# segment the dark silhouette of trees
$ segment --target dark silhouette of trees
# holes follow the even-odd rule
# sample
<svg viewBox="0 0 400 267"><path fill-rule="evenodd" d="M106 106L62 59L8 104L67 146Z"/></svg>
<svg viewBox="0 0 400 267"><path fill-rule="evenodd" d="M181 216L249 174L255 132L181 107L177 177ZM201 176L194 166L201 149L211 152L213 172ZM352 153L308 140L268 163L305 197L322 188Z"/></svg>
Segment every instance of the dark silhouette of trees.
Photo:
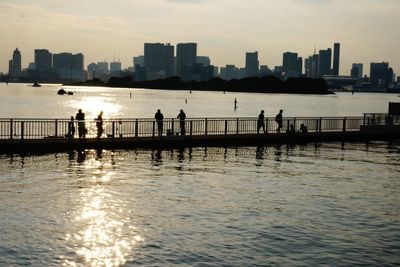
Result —
<svg viewBox="0 0 400 267"><path fill-rule="evenodd" d="M283 93L306 94L329 94L327 83L322 79L300 78L289 78L288 80L284 81L274 76L254 77L248 77L241 79L234 79L227 81L220 78L213 78L207 81L196 81L184 82L178 77L170 77L163 79L148 81L136 81L130 76L126 76L121 78L117 77L110 78L108 82L103 84L100 80L89 80L85 83L80 83L77 85L93 85L115 87L140 88L178 90L191 90L214 91L248 92L265 93Z"/></svg>

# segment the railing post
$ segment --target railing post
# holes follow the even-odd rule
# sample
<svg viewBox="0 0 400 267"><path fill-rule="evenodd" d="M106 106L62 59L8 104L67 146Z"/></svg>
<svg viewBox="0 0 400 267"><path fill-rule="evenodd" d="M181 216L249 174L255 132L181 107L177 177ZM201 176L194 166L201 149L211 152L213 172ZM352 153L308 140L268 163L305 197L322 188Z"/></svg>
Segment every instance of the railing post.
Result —
<svg viewBox="0 0 400 267"><path fill-rule="evenodd" d="M236 133L238 136L239 132L239 118L237 118L236 121Z"/></svg>
<svg viewBox="0 0 400 267"><path fill-rule="evenodd" d="M265 118L265 133L268 133L268 120L269 122L268 118Z"/></svg>
<svg viewBox="0 0 400 267"><path fill-rule="evenodd" d="M55 119L55 137L59 136L58 135L58 119Z"/></svg>
<svg viewBox="0 0 400 267"><path fill-rule="evenodd" d="M10 119L10 139L13 139L13 119Z"/></svg>
<svg viewBox="0 0 400 267"><path fill-rule="evenodd" d="M135 137L138 137L138 119L136 119L135 122Z"/></svg>
<svg viewBox="0 0 400 267"><path fill-rule="evenodd" d="M113 121L112 124L112 138L115 138L115 121Z"/></svg>
<svg viewBox="0 0 400 267"><path fill-rule="evenodd" d="M192 136L193 120L190 120L190 125L189 123L190 130L189 128L190 132L190 136Z"/></svg>
<svg viewBox="0 0 400 267"><path fill-rule="evenodd" d="M316 132L320 131L319 130L319 119L317 119L316 122Z"/></svg>
<svg viewBox="0 0 400 267"><path fill-rule="evenodd" d="M363 120L363 124L365 127L366 118L366 114L364 112Z"/></svg>
<svg viewBox="0 0 400 267"><path fill-rule="evenodd" d="M208 120L209 119L205 118L205 135L208 135Z"/></svg>
<svg viewBox="0 0 400 267"><path fill-rule="evenodd" d="M227 135L227 120L225 120L225 127L224 134Z"/></svg>
<svg viewBox="0 0 400 267"><path fill-rule="evenodd" d="M295 130L296 128L296 117L294 117L293 122L293 126Z"/></svg>
<svg viewBox="0 0 400 267"><path fill-rule="evenodd" d="M290 119L288 119L287 122L287 131L289 129L290 121Z"/></svg>
<svg viewBox="0 0 400 267"><path fill-rule="evenodd" d="M172 119L171 124L172 135L175 135L174 128L174 119Z"/></svg>
<svg viewBox="0 0 400 267"><path fill-rule="evenodd" d="M320 117L319 122L319 132L322 132L322 117Z"/></svg>
<svg viewBox="0 0 400 267"><path fill-rule="evenodd" d="M343 132L346 132L346 121L347 121L346 117L344 117L343 122Z"/></svg>
<svg viewBox="0 0 400 267"><path fill-rule="evenodd" d="M152 124L152 135L154 138L155 134L155 121L153 121Z"/></svg>
<svg viewBox="0 0 400 267"><path fill-rule="evenodd" d="M25 139L24 138L24 121L21 121L21 140Z"/></svg>

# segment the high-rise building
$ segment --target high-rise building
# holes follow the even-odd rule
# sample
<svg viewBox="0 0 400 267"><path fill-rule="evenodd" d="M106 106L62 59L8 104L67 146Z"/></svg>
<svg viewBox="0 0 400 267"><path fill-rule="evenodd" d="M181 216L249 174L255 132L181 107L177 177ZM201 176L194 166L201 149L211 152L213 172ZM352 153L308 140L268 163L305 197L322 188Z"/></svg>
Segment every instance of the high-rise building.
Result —
<svg viewBox="0 0 400 267"><path fill-rule="evenodd" d="M110 65L110 71L113 72L117 72L121 71L122 67L121 66L121 62L111 62Z"/></svg>
<svg viewBox="0 0 400 267"><path fill-rule="evenodd" d="M289 52L285 52L283 55L283 72L284 72L289 76L291 77L296 76L300 76L302 73L302 58L297 56L299 55L296 53Z"/></svg>
<svg viewBox="0 0 400 267"><path fill-rule="evenodd" d="M370 70L370 75L371 83L376 86L380 86L384 87L389 85L389 84L393 82L393 72L392 68L389 68L389 63L383 62L381 63L371 63Z"/></svg>
<svg viewBox="0 0 400 267"><path fill-rule="evenodd" d="M97 62L97 66L96 70L99 74L103 75L108 73L109 71L109 63L105 61L103 62Z"/></svg>
<svg viewBox="0 0 400 267"><path fill-rule="evenodd" d="M258 76L259 72L259 67L258 52L256 51L254 52L247 52L246 55L245 74L246 77L249 77Z"/></svg>
<svg viewBox="0 0 400 267"><path fill-rule="evenodd" d="M21 75L21 54L17 47L13 53L12 65L11 74L10 76L16 78L20 77Z"/></svg>
<svg viewBox="0 0 400 267"><path fill-rule="evenodd" d="M61 53L57 54L53 54L53 68L57 70L64 69L70 69L83 70L84 58L83 54L79 53L78 54L64 53Z"/></svg>
<svg viewBox="0 0 400 267"><path fill-rule="evenodd" d="M331 72L332 53L331 49L329 48L326 50L320 50L319 53L318 72L318 77L321 77L325 75L329 75Z"/></svg>
<svg viewBox="0 0 400 267"><path fill-rule="evenodd" d="M312 78L318 78L319 57L319 55L317 54L313 54L315 55L310 56L306 59L305 60L305 73L307 77Z"/></svg>
<svg viewBox="0 0 400 267"><path fill-rule="evenodd" d="M196 63L199 63L205 65L203 66L207 66L211 65L211 62L209 57L207 56L197 56Z"/></svg>
<svg viewBox="0 0 400 267"><path fill-rule="evenodd" d="M147 75L147 79L151 80L168 77L172 76L174 71L174 46L170 45L169 43L165 44L159 43L144 43L144 58Z"/></svg>
<svg viewBox="0 0 400 267"><path fill-rule="evenodd" d="M186 71L185 70L187 66L191 66L195 64L197 59L197 44L195 43L179 43L178 45L177 43L176 60L176 65L177 69L176 70L177 76L184 80L192 80L191 74Z"/></svg>
<svg viewBox="0 0 400 267"><path fill-rule="evenodd" d="M352 77L360 79L363 77L363 64L361 63L354 63L352 64L351 75Z"/></svg>
<svg viewBox="0 0 400 267"><path fill-rule="evenodd" d="M35 69L41 71L47 71L51 69L52 67L52 53L51 53L46 49L35 49L34 52L34 57Z"/></svg>
<svg viewBox="0 0 400 267"><path fill-rule="evenodd" d="M334 46L333 63L332 75L339 75L340 56L340 43L335 43Z"/></svg>
<svg viewBox="0 0 400 267"><path fill-rule="evenodd" d="M141 56L133 57L133 66L138 65L141 67L144 67L145 65L144 61L144 57L143 55L139 55Z"/></svg>
<svg viewBox="0 0 400 267"><path fill-rule="evenodd" d="M58 75L58 78L62 80L70 80L85 81L87 77L87 73L83 68L84 61L84 57L82 53L75 54L67 53L63 52L65 53L53 54L53 69L55 69Z"/></svg>

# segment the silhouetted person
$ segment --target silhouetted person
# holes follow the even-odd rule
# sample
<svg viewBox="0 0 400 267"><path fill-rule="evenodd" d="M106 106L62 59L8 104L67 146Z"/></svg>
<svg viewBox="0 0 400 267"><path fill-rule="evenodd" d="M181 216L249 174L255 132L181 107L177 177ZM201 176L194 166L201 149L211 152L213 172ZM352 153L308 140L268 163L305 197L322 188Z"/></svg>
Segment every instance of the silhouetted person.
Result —
<svg viewBox="0 0 400 267"><path fill-rule="evenodd" d="M67 126L68 130L66 137L69 138L73 138L75 134L75 125L74 118L75 117L71 116L70 121L69 121Z"/></svg>
<svg viewBox="0 0 400 267"><path fill-rule="evenodd" d="M300 131L303 133L307 133L308 131L308 129L306 125L305 124L301 124L300 127Z"/></svg>
<svg viewBox="0 0 400 267"><path fill-rule="evenodd" d="M158 131L158 135L161 136L162 136L163 128L163 119L164 119L163 115L160 110L159 108L155 114L155 118L157 123Z"/></svg>
<svg viewBox="0 0 400 267"><path fill-rule="evenodd" d="M103 117L103 111L101 111L96 120L97 136L97 138L100 138L104 131L103 126L103 120L102 115Z"/></svg>
<svg viewBox="0 0 400 267"><path fill-rule="evenodd" d="M257 126L257 134L258 134L260 129L262 128L265 134L265 124L264 120L265 120L264 114L264 110L261 110L261 111L258 117Z"/></svg>
<svg viewBox="0 0 400 267"><path fill-rule="evenodd" d="M86 136L85 118L85 114L83 113L81 109L79 109L77 114L76 115L75 119L78 121L78 134L79 138L85 138Z"/></svg>
<svg viewBox="0 0 400 267"><path fill-rule="evenodd" d="M181 135L185 135L186 131L185 127L185 123L186 115L182 109L181 109L179 114L178 114L177 118L179 118L180 122L180 129Z"/></svg>
<svg viewBox="0 0 400 267"><path fill-rule="evenodd" d="M280 133L281 127L282 129L283 121L283 110L281 109L277 115L276 114L275 120L278 125L277 132Z"/></svg>
<svg viewBox="0 0 400 267"><path fill-rule="evenodd" d="M237 110L237 100L235 97L234 102L234 110Z"/></svg>

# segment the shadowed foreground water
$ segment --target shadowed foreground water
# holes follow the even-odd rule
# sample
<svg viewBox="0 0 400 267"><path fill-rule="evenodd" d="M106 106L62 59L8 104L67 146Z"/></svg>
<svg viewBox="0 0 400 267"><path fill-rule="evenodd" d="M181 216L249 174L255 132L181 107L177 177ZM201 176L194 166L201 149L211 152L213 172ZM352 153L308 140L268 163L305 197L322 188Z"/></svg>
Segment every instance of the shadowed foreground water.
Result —
<svg viewBox="0 0 400 267"><path fill-rule="evenodd" d="M320 265L337 266L354 265L395 266L400 264L400 145L395 143L376 142L367 144L323 144L287 147L286 145L257 148L206 148L160 151L139 150L135 151L88 151L84 153L54 154L39 156L0 156L0 266L30 265L35 266L149 266L187 265L202 266L214 265L223 266Z"/></svg>

